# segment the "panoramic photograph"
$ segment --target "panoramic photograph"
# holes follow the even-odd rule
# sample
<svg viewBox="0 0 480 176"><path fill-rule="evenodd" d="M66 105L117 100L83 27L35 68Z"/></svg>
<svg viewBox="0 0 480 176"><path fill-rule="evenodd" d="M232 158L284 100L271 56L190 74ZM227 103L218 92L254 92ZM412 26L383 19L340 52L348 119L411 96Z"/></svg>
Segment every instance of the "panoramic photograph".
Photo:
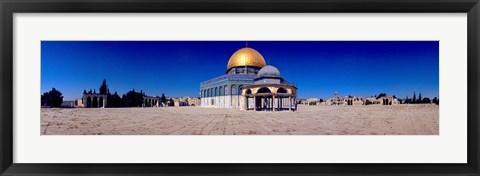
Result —
<svg viewBox="0 0 480 176"><path fill-rule="evenodd" d="M439 41L434 41L41 41L41 112L40 117L41 135L439 135Z"/></svg>

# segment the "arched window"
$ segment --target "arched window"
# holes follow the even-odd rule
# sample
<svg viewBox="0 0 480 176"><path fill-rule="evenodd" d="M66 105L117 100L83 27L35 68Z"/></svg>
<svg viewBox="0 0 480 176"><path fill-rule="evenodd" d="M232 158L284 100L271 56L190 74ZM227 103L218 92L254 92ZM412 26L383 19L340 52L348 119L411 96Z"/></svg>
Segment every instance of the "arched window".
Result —
<svg viewBox="0 0 480 176"><path fill-rule="evenodd" d="M224 93L227 94L228 93L228 89L226 84L224 87Z"/></svg>
<svg viewBox="0 0 480 176"><path fill-rule="evenodd" d="M287 90L285 88L281 87L277 90L277 93L287 93Z"/></svg>
<svg viewBox="0 0 480 176"><path fill-rule="evenodd" d="M248 95L252 94L251 88L250 90L249 88L246 92L247 96Z"/></svg>
<svg viewBox="0 0 480 176"><path fill-rule="evenodd" d="M236 86L234 85L232 85L231 90L231 94L234 95L236 94Z"/></svg>
<svg viewBox="0 0 480 176"><path fill-rule="evenodd" d="M217 87L215 87L214 92L215 90L214 96L217 96L218 94Z"/></svg>
<svg viewBox="0 0 480 176"><path fill-rule="evenodd" d="M241 93L241 87L244 85L239 85L237 89L237 91L240 95Z"/></svg>
<svg viewBox="0 0 480 176"><path fill-rule="evenodd" d="M267 88L267 87L263 87L261 88L256 92L259 93L271 93L270 89Z"/></svg>
<svg viewBox="0 0 480 176"><path fill-rule="evenodd" d="M219 94L221 97L224 93L223 89L224 88L220 87L218 88L220 93Z"/></svg>

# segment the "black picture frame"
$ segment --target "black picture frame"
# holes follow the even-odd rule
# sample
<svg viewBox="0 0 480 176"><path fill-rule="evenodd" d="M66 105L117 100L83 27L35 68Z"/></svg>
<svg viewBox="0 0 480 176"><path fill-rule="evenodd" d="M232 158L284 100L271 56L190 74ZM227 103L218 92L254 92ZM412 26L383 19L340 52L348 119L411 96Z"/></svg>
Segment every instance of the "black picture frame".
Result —
<svg viewBox="0 0 480 176"><path fill-rule="evenodd" d="M1 0L1 45L0 80L2 84L0 94L0 111L2 116L0 122L0 171L1 175L374 175L479 175L479 149L478 145L479 133L479 103L478 85L479 73L479 24L480 9L479 0L335 0L190 0L48 0ZM60 12L74 13L110 13L114 12L131 13L200 12L228 12L249 13L253 12L266 13L292 12L301 13L320 13L331 12L338 13L367 12L371 13L390 12L406 13L410 12L429 13L445 12L450 13L467 13L468 33L468 162L459 164L386 164L382 163L372 164L257 164L253 163L245 164L145 164L72 164L23 164L13 163L13 100L13 52L13 13L58 13Z"/></svg>

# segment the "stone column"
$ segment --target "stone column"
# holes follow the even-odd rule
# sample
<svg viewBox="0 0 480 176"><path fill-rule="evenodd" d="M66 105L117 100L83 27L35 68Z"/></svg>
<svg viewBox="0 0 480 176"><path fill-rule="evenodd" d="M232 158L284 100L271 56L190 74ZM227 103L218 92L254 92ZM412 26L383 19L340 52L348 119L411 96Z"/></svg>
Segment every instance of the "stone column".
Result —
<svg viewBox="0 0 480 176"><path fill-rule="evenodd" d="M272 105L273 111L276 111L275 102L274 103L275 99L275 95L272 95Z"/></svg>
<svg viewBox="0 0 480 176"><path fill-rule="evenodd" d="M270 107L272 110L273 112L274 110L274 99L272 94L272 98L268 98L270 99Z"/></svg>
<svg viewBox="0 0 480 176"><path fill-rule="evenodd" d="M247 108L246 107L247 105L245 100L246 98L247 97L242 95L241 97L241 101L242 103L240 105L240 109L242 110L246 110Z"/></svg>
<svg viewBox="0 0 480 176"><path fill-rule="evenodd" d="M289 109L291 112L292 108L292 98L290 94L289 99Z"/></svg>
<svg viewBox="0 0 480 176"><path fill-rule="evenodd" d="M282 104L282 98L280 97L278 98L279 102L278 101L279 105L279 111L281 111L283 107Z"/></svg>
<svg viewBox="0 0 480 176"><path fill-rule="evenodd" d="M295 98L294 96L293 101L294 110L297 111L297 105L296 96Z"/></svg>
<svg viewBox="0 0 480 176"><path fill-rule="evenodd" d="M257 96L253 95L254 107L254 111L257 111L257 104L256 97Z"/></svg>
<svg viewBox="0 0 480 176"><path fill-rule="evenodd" d="M104 109L107 105L107 101L106 97L104 98L103 99L103 107Z"/></svg>

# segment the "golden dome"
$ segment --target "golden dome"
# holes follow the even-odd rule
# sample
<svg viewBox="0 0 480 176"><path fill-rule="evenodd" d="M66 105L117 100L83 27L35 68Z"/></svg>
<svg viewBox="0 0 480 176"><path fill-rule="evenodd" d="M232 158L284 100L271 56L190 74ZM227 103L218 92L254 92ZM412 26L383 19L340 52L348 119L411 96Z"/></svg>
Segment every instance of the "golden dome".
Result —
<svg viewBox="0 0 480 176"><path fill-rule="evenodd" d="M228 63L227 70L228 70L233 67L244 66L250 66L263 67L267 64L266 63L263 57L259 52L254 49L246 47L238 50L231 56Z"/></svg>

